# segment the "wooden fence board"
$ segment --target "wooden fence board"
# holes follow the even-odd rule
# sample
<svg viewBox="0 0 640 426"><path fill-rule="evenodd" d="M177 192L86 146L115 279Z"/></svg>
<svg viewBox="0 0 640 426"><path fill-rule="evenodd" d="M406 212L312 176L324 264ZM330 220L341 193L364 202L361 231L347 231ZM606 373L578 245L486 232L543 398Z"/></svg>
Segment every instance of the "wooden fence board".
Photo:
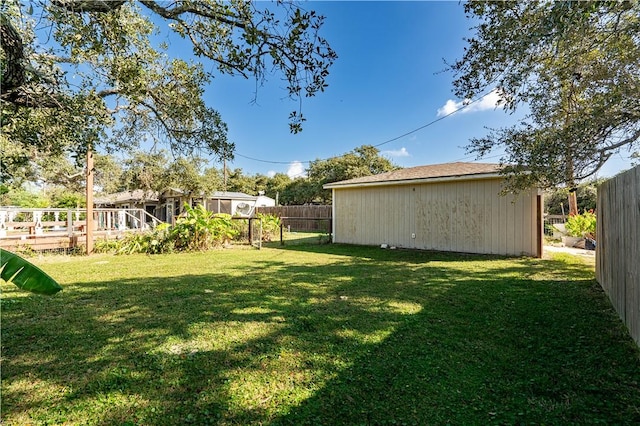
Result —
<svg viewBox="0 0 640 426"><path fill-rule="evenodd" d="M310 219L332 219L332 205L301 205L299 206L290 206L256 207L256 213L275 215L279 217L290 217ZM284 225L285 227L290 226L291 231L302 232L329 232L329 221L325 220L304 220L286 219Z"/></svg>
<svg viewBox="0 0 640 426"><path fill-rule="evenodd" d="M605 182L598 189L598 208L596 266L596 278L610 299L613 306L627 327L633 339L640 345L640 165Z"/></svg>

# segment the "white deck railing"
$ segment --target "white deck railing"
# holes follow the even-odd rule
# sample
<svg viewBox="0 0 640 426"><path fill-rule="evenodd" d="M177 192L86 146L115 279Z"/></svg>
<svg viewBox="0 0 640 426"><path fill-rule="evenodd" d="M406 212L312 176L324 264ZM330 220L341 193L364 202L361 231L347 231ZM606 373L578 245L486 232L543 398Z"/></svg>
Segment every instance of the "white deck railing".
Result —
<svg viewBox="0 0 640 426"><path fill-rule="evenodd" d="M34 236L70 236L84 234L86 229L86 209L44 208L25 208L0 206L0 238L22 238ZM130 230L142 230L154 228L163 221L161 221L142 209L125 209L93 208L93 223L94 231L109 233L114 232L122 232Z"/></svg>

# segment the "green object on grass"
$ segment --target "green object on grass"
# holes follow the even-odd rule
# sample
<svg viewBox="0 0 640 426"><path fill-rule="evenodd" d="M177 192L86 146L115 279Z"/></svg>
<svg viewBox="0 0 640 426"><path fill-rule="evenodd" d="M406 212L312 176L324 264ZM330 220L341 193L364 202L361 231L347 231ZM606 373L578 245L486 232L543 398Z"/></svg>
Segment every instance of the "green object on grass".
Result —
<svg viewBox="0 0 640 426"><path fill-rule="evenodd" d="M0 249L0 277L7 282L11 282L21 289L39 294L52 295L62 290L62 287L52 278L38 267L17 255L4 249Z"/></svg>

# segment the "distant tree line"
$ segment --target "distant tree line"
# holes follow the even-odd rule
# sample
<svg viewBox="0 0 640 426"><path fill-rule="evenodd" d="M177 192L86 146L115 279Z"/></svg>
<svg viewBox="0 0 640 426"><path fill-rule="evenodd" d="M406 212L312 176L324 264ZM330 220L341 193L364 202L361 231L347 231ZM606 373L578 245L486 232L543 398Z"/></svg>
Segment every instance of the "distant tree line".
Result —
<svg viewBox="0 0 640 426"><path fill-rule="evenodd" d="M291 177L284 173L277 173L272 176L261 174L248 174L240 168L228 168L225 175L223 168L209 165L206 159L196 156L171 158L166 151L145 152L136 150L123 160L108 154L95 154L95 192L106 194L138 189L160 191L169 188L176 188L195 194L208 194L218 191L242 192L251 195L262 193L277 200L280 205L297 205L310 203L331 204L331 192L321 187L327 183L391 171L399 167L380 154L377 148L365 145L341 156L311 161L306 170L306 176ZM80 207L84 205L85 173L72 159L61 156L55 159L45 158L31 163L29 170L17 179L3 181L0 187L0 204L30 207Z"/></svg>
<svg viewBox="0 0 640 426"><path fill-rule="evenodd" d="M568 198L570 189L566 187L562 187L548 190L545 194L544 198L545 212L554 215L559 215L563 214L568 215L570 212ZM591 210L597 210L597 187L603 180L591 180L577 186L575 189L578 213Z"/></svg>

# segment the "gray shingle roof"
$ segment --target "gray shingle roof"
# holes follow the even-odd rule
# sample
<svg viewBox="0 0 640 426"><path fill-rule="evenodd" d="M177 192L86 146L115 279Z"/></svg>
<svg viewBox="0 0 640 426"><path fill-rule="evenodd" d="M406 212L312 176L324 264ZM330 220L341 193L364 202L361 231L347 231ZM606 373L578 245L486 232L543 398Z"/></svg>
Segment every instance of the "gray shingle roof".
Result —
<svg viewBox="0 0 640 426"><path fill-rule="evenodd" d="M217 198L224 199L249 199L253 200L257 199L257 196L252 196L245 193L240 192L220 191L216 191L210 195L210 198L219 199Z"/></svg>
<svg viewBox="0 0 640 426"><path fill-rule="evenodd" d="M94 198L94 204L109 204L121 202L126 202L131 201L138 202L144 200L150 202L158 202L158 193L155 191L145 191L140 189L136 189L136 190L119 192L119 193L110 194Z"/></svg>
<svg viewBox="0 0 640 426"><path fill-rule="evenodd" d="M99 205L129 202L139 202L143 201L152 202L158 202L162 196L166 197L167 195L176 194L185 194L185 192L179 189L171 188L160 194L154 191L146 191L138 189L130 191L125 191L117 193L104 195L94 199L95 204L101 204ZM255 201L258 197L239 192L217 191L206 197L209 199L221 199L246 200ZM193 194L197 197L202 197L204 194Z"/></svg>
<svg viewBox="0 0 640 426"><path fill-rule="evenodd" d="M367 184L371 185L404 181L425 180L446 178L471 177L474 175L493 175L497 176L501 168L500 164L486 163L456 162L443 164L427 165L401 169L380 174L351 179L328 184L323 187L328 188L332 188L345 187L353 185Z"/></svg>

